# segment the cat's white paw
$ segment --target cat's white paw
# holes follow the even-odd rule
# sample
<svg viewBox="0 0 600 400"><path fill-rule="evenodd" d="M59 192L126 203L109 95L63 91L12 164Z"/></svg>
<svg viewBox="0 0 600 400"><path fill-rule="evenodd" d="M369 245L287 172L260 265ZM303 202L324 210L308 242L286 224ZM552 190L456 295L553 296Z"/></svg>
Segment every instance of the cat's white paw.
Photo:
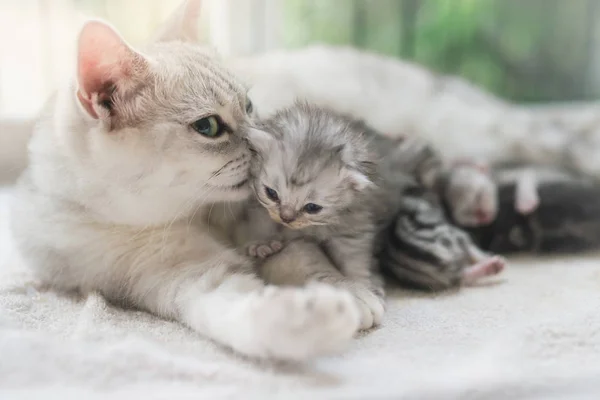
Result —
<svg viewBox="0 0 600 400"><path fill-rule="evenodd" d="M254 242L247 246L247 252L249 256L263 259L268 257L280 251L284 247L282 241L273 240L266 242Z"/></svg>
<svg viewBox="0 0 600 400"><path fill-rule="evenodd" d="M349 290L355 298L360 311L360 329L363 330L372 328L381 324L385 310L384 298L379 296L367 287L362 285L353 285Z"/></svg>
<svg viewBox="0 0 600 400"><path fill-rule="evenodd" d="M267 287L254 305L252 318L255 331L254 337L260 347L254 353L271 358L289 360L303 360L336 352L347 346L359 328L360 316L356 303L349 292L322 284L312 284L304 288Z"/></svg>

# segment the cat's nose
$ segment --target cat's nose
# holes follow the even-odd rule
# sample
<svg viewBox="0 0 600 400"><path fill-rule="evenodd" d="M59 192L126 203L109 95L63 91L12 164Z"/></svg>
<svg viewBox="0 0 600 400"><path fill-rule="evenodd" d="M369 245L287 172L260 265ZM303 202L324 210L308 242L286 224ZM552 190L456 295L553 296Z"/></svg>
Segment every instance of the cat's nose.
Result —
<svg viewBox="0 0 600 400"><path fill-rule="evenodd" d="M282 206L279 214L282 221L286 223L290 223L294 221L296 219L296 215L295 211L291 208L286 206Z"/></svg>

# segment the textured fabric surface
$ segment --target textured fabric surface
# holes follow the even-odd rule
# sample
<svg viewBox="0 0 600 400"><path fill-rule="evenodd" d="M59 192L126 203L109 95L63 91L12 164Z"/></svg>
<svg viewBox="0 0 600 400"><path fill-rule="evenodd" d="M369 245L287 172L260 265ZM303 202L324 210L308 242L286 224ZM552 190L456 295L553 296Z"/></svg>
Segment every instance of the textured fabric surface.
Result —
<svg viewBox="0 0 600 400"><path fill-rule="evenodd" d="M0 194L0 372L0 399L56 398L167 399L277 398L294 399L438 399L461 398L484 399L555 399L591 399L600 397L600 264L595 256L535 260L513 259L506 273L484 286L441 295L425 295L390 289L387 315L382 327L358 338L344 353L305 365L261 363L239 357L173 322L162 320L142 312L125 310L109 305L101 296L91 295L83 298L53 292L37 284L15 256L7 230L7 201L11 193L4 189Z"/></svg>

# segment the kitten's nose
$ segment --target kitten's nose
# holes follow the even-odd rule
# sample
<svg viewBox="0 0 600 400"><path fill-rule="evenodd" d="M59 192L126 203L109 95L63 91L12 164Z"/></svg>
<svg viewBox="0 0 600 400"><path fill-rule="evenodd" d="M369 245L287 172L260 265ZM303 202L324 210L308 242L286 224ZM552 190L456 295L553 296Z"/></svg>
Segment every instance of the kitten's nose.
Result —
<svg viewBox="0 0 600 400"><path fill-rule="evenodd" d="M288 223L293 222L296 218L296 214L292 208L287 206L282 206L279 213L280 217L283 222Z"/></svg>

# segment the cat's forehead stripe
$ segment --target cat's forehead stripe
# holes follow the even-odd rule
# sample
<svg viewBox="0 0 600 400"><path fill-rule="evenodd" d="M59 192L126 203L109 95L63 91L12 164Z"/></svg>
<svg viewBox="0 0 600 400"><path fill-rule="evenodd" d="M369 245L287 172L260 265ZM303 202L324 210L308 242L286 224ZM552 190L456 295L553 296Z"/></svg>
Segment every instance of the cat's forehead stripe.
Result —
<svg viewBox="0 0 600 400"><path fill-rule="evenodd" d="M237 105L242 105L245 100L245 92L241 86L236 84L232 79L219 73L216 73L208 77L211 84L206 86L212 91L212 93L221 106L225 106L232 100L236 100Z"/></svg>
<svg viewBox="0 0 600 400"><path fill-rule="evenodd" d="M242 86L238 85L231 79L217 71L215 72L211 71L209 67L204 70L206 77L204 78L209 80L210 84L205 84L204 89L208 91L213 99L221 106L224 107L234 102L236 106L242 106L245 101L245 92Z"/></svg>
<svg viewBox="0 0 600 400"><path fill-rule="evenodd" d="M197 46L190 47L183 45L176 50L170 48L166 49L160 45L161 52L168 52L172 55L176 56L171 66L176 73L185 85L189 89L188 94L193 103L194 98L209 97L216 103L222 106L233 105L243 109L245 105L246 91L245 87L240 83L234 75L217 61L208 55L198 51Z"/></svg>

